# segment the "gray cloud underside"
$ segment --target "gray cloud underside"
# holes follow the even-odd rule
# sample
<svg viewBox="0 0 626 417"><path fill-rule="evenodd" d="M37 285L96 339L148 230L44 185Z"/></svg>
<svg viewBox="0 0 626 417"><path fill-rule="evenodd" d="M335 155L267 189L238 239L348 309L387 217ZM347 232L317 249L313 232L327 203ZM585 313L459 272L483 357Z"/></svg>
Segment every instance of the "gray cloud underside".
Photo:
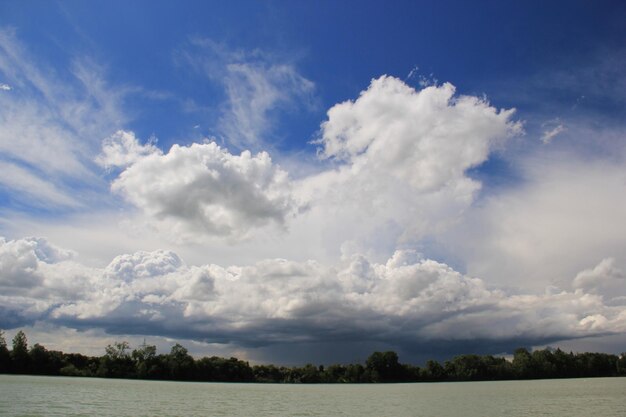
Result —
<svg viewBox="0 0 626 417"><path fill-rule="evenodd" d="M370 263L364 256L356 256L334 268L315 262L292 262L280 259L265 260L250 266L223 267L216 265L188 266L174 253L167 251L141 252L116 257L106 268L88 268L73 261L71 252L56 248L43 239L0 240L0 303L3 307L1 327L13 327L38 322L48 322L79 329L99 327L113 334L158 335L245 347L259 347L277 345L339 343L386 344L408 350L432 349L463 350L472 346L507 351L521 344L541 344L559 340L611 334L626 331L626 298L602 292L602 284L608 280L623 279L623 274L606 260L573 278L575 286L584 285L586 289L564 290L552 289L544 294L509 294L487 287L482 280L466 276L439 262L422 258L409 251L398 251L385 264Z"/></svg>

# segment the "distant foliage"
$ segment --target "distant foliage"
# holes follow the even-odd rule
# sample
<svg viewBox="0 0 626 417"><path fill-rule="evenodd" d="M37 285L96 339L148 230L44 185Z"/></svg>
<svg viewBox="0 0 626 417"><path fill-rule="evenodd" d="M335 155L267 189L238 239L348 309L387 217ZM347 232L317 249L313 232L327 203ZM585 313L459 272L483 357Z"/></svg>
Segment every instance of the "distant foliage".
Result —
<svg viewBox="0 0 626 417"><path fill-rule="evenodd" d="M4 334L0 329L0 373L125 378L219 382L304 383L362 383L461 381L626 376L626 353L615 355L600 353L567 353L560 350L545 349L531 352L523 347L515 350L512 360L486 355L463 354L443 363L431 360L421 367L400 363L398 355L392 351L372 353L363 365L359 364L320 366L309 364L302 367L278 367L274 365L260 365L250 366L248 362L236 358L204 357L196 360L189 354L187 349L178 343L173 346L168 354L157 354L156 346L144 344L132 350L126 341L118 342L106 347L102 357L92 357L74 353L67 354L59 351L50 351L36 342L29 350L26 334L20 330L12 340L12 350L8 349Z"/></svg>
<svg viewBox="0 0 626 417"><path fill-rule="evenodd" d="M28 345L26 336L24 332L20 330L16 334L13 339L13 347L11 353L11 359L10 368L13 372L18 373L25 373L29 371L31 367L31 362L28 350Z"/></svg>
<svg viewBox="0 0 626 417"><path fill-rule="evenodd" d="M10 353L7 347L6 341L4 337L4 332L0 329L0 373L6 373L10 371L10 366L11 360Z"/></svg>

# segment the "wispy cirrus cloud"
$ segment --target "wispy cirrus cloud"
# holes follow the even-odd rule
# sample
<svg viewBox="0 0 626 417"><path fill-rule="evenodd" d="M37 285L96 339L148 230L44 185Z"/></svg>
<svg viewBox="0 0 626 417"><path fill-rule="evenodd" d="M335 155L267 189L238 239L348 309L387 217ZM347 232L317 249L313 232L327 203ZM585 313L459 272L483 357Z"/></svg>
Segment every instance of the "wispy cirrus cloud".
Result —
<svg viewBox="0 0 626 417"><path fill-rule="evenodd" d="M99 178L92 160L94 155L98 152L101 139L127 119L121 109L124 91L109 88L103 78L101 69L85 60L77 60L70 64L70 78L59 79L53 71L42 71L43 64L29 54L28 49L19 41L16 31L12 29L0 29L0 74L7 81L11 94L0 94L0 158L7 167L11 167L12 176L1 182L27 207L32 196L35 206L45 202L49 208L77 206L80 196L74 191L78 184L89 185L91 189L106 185Z"/></svg>
<svg viewBox="0 0 626 417"><path fill-rule="evenodd" d="M288 112L296 108L305 109L314 105L315 84L299 73L294 64L273 56L260 50L248 51L229 49L222 44L206 39L194 38L189 48L179 51L178 56L185 65L189 65L222 87L224 93L225 101L217 127L218 133L231 145L241 149L259 150L272 146L275 142L272 137L278 117L277 111Z"/></svg>
<svg viewBox="0 0 626 417"><path fill-rule="evenodd" d="M554 139L556 137L562 133L567 130L565 126L557 121L552 122L543 124L544 129L543 133L541 137L541 141L546 145L552 142Z"/></svg>
<svg viewBox="0 0 626 417"><path fill-rule="evenodd" d="M81 206L80 202L62 189L60 189L53 183L45 180L38 172L31 169L27 169L16 164L0 160L0 170L3 174L0 178L0 185L10 191L12 199L20 202L21 204L39 207L45 207L51 204L61 208L76 208Z"/></svg>

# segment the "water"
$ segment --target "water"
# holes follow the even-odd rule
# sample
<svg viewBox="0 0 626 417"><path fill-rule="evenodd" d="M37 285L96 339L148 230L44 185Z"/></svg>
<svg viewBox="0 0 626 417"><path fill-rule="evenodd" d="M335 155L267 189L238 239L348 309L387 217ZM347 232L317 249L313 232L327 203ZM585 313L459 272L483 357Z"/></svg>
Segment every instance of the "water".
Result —
<svg viewBox="0 0 626 417"><path fill-rule="evenodd" d="M197 383L79 378L0 375L0 416L229 416L466 416L552 416L583 417L626 416L626 378L611 378L523 381L356 385L297 385Z"/></svg>

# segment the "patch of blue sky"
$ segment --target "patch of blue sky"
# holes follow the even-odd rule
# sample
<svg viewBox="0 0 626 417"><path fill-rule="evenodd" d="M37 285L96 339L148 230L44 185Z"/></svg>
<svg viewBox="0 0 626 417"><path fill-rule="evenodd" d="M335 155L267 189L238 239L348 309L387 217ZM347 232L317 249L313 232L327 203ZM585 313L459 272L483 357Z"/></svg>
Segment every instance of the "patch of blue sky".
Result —
<svg viewBox="0 0 626 417"><path fill-rule="evenodd" d="M186 2L182 4L166 2L71 2L51 3L31 8L4 3L6 22L19 28L20 36L38 56L46 57L62 76L70 55L87 53L104 66L110 84L138 86L146 98L145 104L131 126L142 137L155 134L164 146L171 140L179 141L195 126L206 126L206 134L212 135L216 116L222 109L223 90L205 77L174 64L176 52L188 47L190 36L212 39L234 50L258 50L294 60L304 76L314 81L322 104L317 111L303 111L280 120L285 127L277 134L285 148L303 148L324 116L325 109L338 102L352 98L368 85L370 79L385 73L403 78L416 64L422 73L456 84L460 93L485 94L489 97L500 96L499 92L488 89L494 78L506 72L509 77L545 69L545 65L567 59L575 66L577 53L582 49L588 49L624 30L616 25L620 15L616 2L600 2L592 8L585 2L552 3L544 4L486 2L478 6L464 2L401 2L384 8L377 2L269 2ZM130 102L141 104L142 99L134 98Z"/></svg>
<svg viewBox="0 0 626 417"><path fill-rule="evenodd" d="M598 64L607 66L614 61L623 66L623 50L618 40L624 38L624 7L618 2L582 2L520 3L486 2L478 6L464 2L401 2L384 8L379 2L247 2L187 2L180 4L169 2L75 2L71 1L24 7L23 3L2 3L4 23L16 28L17 35L38 63L60 82L76 86L72 68L78 57L98 63L110 88L124 91L123 106L129 121L122 128L132 129L143 142L156 136L159 146L166 152L173 143L186 144L212 137L227 147L230 139L219 124L229 105L225 87L219 80L222 74L209 74L205 68L195 69L182 55L202 58L205 52L193 45L194 40L209 40L232 54L264 54L265 63L288 64L315 85L316 106L294 105L267 109L268 128L258 132L259 140L282 151L315 153L310 143L325 116L325 111L335 103L355 98L373 78L385 73L404 79L416 66L418 75L433 82L452 81L460 94L484 95L497 107L517 107L517 118L524 120L530 146L537 146L547 121L581 119L591 112L617 124L624 118L622 83L612 90L610 83L615 80L613 68L594 68L589 55L606 54L611 58ZM521 179L506 158L493 154L489 160L469 172L472 177L482 181L486 189L513 185ZM218 70L230 64L224 56L212 56ZM419 78L406 81L419 89Z"/></svg>
<svg viewBox="0 0 626 417"><path fill-rule="evenodd" d="M383 8L379 2L261 2L187 2L180 4L169 2L75 2L43 3L31 8L15 3L2 3L4 23L16 28L18 37L59 82L77 83L70 70L77 57L87 57L102 67L109 88L125 90L124 109L130 121L123 127L134 131L143 142L155 136L164 152L174 143L186 144L212 137L228 147L229 139L219 124L228 107L225 89L216 76L195 69L180 55L199 56L204 52L192 46L193 39L209 40L234 53L264 53L279 64L287 63L315 85L316 106L292 106L267 110L270 127L259 133L259 139L283 151L315 153L315 147L310 144L325 116L326 109L338 102L355 98L368 84L370 79L387 73L404 79L414 67L423 79L454 82L459 94L484 94L497 107L516 107L532 137L538 137L546 117L576 116L589 110L617 119L624 115L623 96L606 97L587 85L575 87L569 83L545 85L535 80L542 78L538 71L549 74L561 71L566 63L576 75L576 67L585 67L585 51L601 45L611 49L625 29L618 24L625 11L617 2L600 2L591 7L585 2L551 3L545 4L486 2L478 6L464 2L401 2ZM510 185L519 179L505 159L495 156L469 173L489 186ZM419 80L406 81L419 89ZM218 67L230 64L215 62Z"/></svg>
<svg viewBox="0 0 626 417"><path fill-rule="evenodd" d="M481 191L481 195L487 195L496 191L516 186L524 182L522 175L516 167L507 159L497 155L492 155L487 161L467 171L467 175L472 178L481 182L482 186Z"/></svg>

